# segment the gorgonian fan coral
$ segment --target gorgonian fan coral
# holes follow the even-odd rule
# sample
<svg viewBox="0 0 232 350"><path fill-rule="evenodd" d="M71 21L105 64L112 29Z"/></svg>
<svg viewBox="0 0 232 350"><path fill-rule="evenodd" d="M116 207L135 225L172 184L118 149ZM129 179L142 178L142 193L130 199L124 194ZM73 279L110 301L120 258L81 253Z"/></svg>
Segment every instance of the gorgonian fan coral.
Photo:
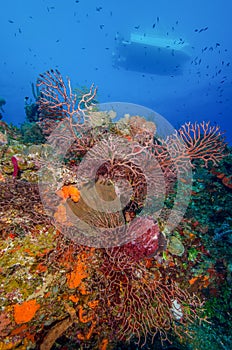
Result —
<svg viewBox="0 0 232 350"><path fill-rule="evenodd" d="M219 127L210 126L209 123L193 124L187 123L172 135L163 140L155 136L156 125L136 115L131 117L126 115L124 119L114 123L112 119L112 113L93 110L90 102L95 98L96 90L92 88L79 101L73 92L69 78L66 83L57 69L41 74L38 83L40 90L39 108L40 114L40 126L46 135L50 135L48 139L50 143L56 150L57 154L65 158L67 167L77 175L75 182L80 190L84 184L91 184L103 181L114 184L115 192L120 198L124 218L136 214L142 209L153 206L152 211L157 213L157 218L163 205L164 198L172 189L177 180L182 177L187 182L186 177L193 166L192 161L199 160L206 166L211 162L215 164L220 161L223 156L224 144ZM48 119L53 128L48 127L42 123Z"/></svg>
<svg viewBox="0 0 232 350"><path fill-rule="evenodd" d="M43 206L40 199L39 189L37 184L32 184L28 182L15 179L8 181L6 186L5 182L0 182L0 232L2 237L7 237L9 234L14 236L23 235L33 231L40 225L51 225L51 218L44 213Z"/></svg>
<svg viewBox="0 0 232 350"><path fill-rule="evenodd" d="M179 169L184 166L184 162L186 162L186 154L191 162L191 166L194 167L193 160L200 160L207 167L210 162L215 165L225 156L225 143L220 130L219 126L211 126L209 122L196 123L192 123L188 122L183 125L179 130L175 131L175 133L167 138L163 144L165 148L167 147L175 163Z"/></svg>
<svg viewBox="0 0 232 350"><path fill-rule="evenodd" d="M77 158L81 153L82 156L88 152L96 142L102 139L104 135L108 133L123 136L129 141L135 141L145 147L150 147L154 156L163 170L170 166L174 163L176 167L180 167L186 159L191 160L199 159L203 160L206 166L211 160L215 165L222 159L225 146L221 133L218 126L210 126L209 122L196 123L192 124L190 122L185 124L172 135L170 135L166 140L154 138L156 127L153 122L149 122L138 116L127 117L127 121L123 123L119 122L113 123L110 117L110 113L98 112L94 111L91 102L96 97L96 90L92 85L88 94L87 92L79 101L72 90L70 79L65 82L58 70L51 70L41 74L37 84L40 89L40 97L38 101L40 114L39 123L45 135L49 135L57 126L59 121L62 121L62 135L59 134L59 141L72 137L72 143L69 152L74 152ZM108 122L104 125L103 118L108 116Z"/></svg>
<svg viewBox="0 0 232 350"><path fill-rule="evenodd" d="M132 338L142 346L146 343L148 336L154 338L158 333L163 342L168 339L172 330L181 337L181 333L186 331L188 325L196 320L198 310L203 304L196 295L192 295L186 291L181 289L176 282L165 273L162 269L158 270L154 264L153 269L149 269L146 260L136 262L131 255L127 255L127 247L119 247L111 250L106 250L103 254L102 263L96 273L95 280L98 286L98 290L97 295L100 301L99 305L102 316L106 323L107 327L113 328L118 339L129 341Z"/></svg>

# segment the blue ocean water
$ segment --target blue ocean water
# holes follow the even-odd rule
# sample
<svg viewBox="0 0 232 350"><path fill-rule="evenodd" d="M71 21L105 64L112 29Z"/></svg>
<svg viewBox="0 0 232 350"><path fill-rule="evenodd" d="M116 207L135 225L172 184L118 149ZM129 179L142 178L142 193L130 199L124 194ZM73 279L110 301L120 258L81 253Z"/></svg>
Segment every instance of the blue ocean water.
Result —
<svg viewBox="0 0 232 350"><path fill-rule="evenodd" d="M2 2L0 16L1 49L0 64L0 96L5 99L3 119L18 125L25 120L24 101L25 97L33 98L31 84L36 82L38 75L51 68L57 68L63 76L69 76L74 87L89 86L94 82L98 87L98 100L102 103L115 101L135 103L151 108L162 115L176 128L187 121L200 121L204 120L219 124L226 133L227 141L232 142L231 120L232 108L231 102L232 88L232 63L231 20L232 4L230 0L199 1L167 0L128 1L92 0L36 0L10 0ZM176 51L169 48L169 55L154 64L159 66L154 73L147 71L146 60L146 39L156 37L168 46L167 40L177 43L188 43L188 51L189 59L183 64L182 71L175 75L175 60ZM140 60L144 58L146 65L140 61L139 71L133 68L131 62L126 67L119 64L126 57L119 57L118 45L120 37L121 42L130 42L132 34L144 39L144 47L140 46ZM161 74L163 59L166 65L173 68Z"/></svg>

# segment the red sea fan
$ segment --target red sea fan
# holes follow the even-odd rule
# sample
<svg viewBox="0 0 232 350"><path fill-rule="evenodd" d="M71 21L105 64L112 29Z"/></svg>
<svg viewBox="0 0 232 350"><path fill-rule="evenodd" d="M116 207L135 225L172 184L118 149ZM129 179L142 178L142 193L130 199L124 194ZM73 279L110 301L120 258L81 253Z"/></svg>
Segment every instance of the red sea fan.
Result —
<svg viewBox="0 0 232 350"><path fill-rule="evenodd" d="M162 341L168 340L171 330L181 337L181 332L185 331L187 326L198 318L196 310L202 306L202 304L196 295L191 295L186 291L182 290L168 275L168 271L162 271L156 268L149 270L146 266L146 260L136 261L132 255L127 255L128 251L126 246L109 250L102 250L102 263L97 270L94 282L97 286L96 295L99 301L99 317L104 320L106 327L112 330L112 337L118 339L125 341L133 340L142 346L146 343L149 335L153 338L158 334Z"/></svg>
<svg viewBox="0 0 232 350"><path fill-rule="evenodd" d="M222 136L223 134L218 126L211 126L210 122L194 123L192 124L191 122L186 123L170 137L167 140L167 144L172 152L173 160L176 156L175 162L178 163L179 160L184 153L188 156L191 161L192 166L194 167L192 161L197 160L202 160L206 168L211 161L215 166L225 155L225 144L224 140Z"/></svg>

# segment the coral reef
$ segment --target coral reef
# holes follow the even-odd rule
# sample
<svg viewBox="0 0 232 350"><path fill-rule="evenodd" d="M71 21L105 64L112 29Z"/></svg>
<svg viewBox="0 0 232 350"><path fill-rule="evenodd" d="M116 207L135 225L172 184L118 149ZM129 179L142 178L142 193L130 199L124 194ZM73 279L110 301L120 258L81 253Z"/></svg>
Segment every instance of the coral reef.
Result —
<svg viewBox="0 0 232 350"><path fill-rule="evenodd" d="M231 202L231 188L228 181L231 164L231 155L222 138L219 128L204 122L200 124L187 123L167 139L162 139L155 135L158 126L139 115L127 116L114 123L114 112L100 112L94 104L97 91L93 87L79 98L72 89L70 80L64 81L58 70L51 70L41 75L38 84L39 89L38 108L40 114L37 122L46 140L45 144L27 147L18 141L1 144L0 181L0 272L1 305L0 320L0 349L70 349L90 349L149 348L154 341L157 349L166 348L171 341L181 349L196 349L195 344L201 344L201 329L211 329L208 320L217 323L217 296L221 293L223 300L228 301L228 287L231 277L230 253L222 235L217 240L214 221L208 222L208 217L217 215L217 221L224 222L227 231L231 230L231 205L226 205L227 221L222 210L224 198ZM167 224L173 204L178 200L177 191L181 184L184 194L189 188L192 196L187 211L173 227ZM220 337L214 348L220 350L220 343L227 344L226 337ZM193 188L187 176L189 168L193 173ZM224 318L218 327L223 330L225 322ZM216 196L212 207L212 192ZM214 297L214 308L210 303Z"/></svg>

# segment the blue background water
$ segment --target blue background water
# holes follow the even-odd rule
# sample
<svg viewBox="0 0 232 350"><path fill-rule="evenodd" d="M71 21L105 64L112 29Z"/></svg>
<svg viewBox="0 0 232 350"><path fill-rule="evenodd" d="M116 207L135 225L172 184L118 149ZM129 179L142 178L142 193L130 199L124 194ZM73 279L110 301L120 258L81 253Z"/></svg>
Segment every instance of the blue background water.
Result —
<svg viewBox="0 0 232 350"><path fill-rule="evenodd" d="M131 1L119 0L35 0L9 0L1 2L0 21L1 48L0 65L0 96L6 100L4 120L17 124L25 121L24 102L25 95L32 98L31 83L35 83L39 74L51 68L58 68L62 74L71 78L73 87L89 86L94 82L98 87L98 98L100 102L123 101L144 105L153 109L164 116L177 128L187 120L210 120L219 124L226 132L228 141L232 142L231 120L232 112L231 98L232 94L232 44L231 35L232 23L231 19L232 5L231 0L157 0L135 0ZM165 37L180 38L189 42L191 59L186 63L182 76L146 74L113 67L112 55L115 51L117 32L126 37L132 32ZM200 28L209 28L200 32Z"/></svg>

